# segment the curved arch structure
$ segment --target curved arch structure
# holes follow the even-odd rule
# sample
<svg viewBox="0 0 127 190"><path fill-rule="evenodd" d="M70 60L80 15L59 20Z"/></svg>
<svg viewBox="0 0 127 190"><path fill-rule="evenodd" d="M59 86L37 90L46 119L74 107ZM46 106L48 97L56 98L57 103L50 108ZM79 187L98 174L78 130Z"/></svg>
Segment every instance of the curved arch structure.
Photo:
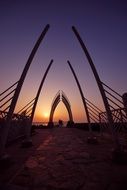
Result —
<svg viewBox="0 0 127 190"><path fill-rule="evenodd" d="M79 34L77 30L73 25L72 28L72 29L80 44L85 54L89 64L91 68L93 73L98 86L99 90L101 94L102 98L105 108L107 116L111 131L113 138L116 148L116 149L120 149L120 145L119 140L116 133L114 131L114 124L111 111L108 102L103 86L97 71L92 59L84 43Z"/></svg>
<svg viewBox="0 0 127 190"><path fill-rule="evenodd" d="M35 44L34 48L32 50L30 55L24 68L20 78L17 85L12 101L10 106L9 111L7 115L6 122L6 124L2 132L1 138L0 149L0 156L2 156L3 155L6 142L9 130L12 117L17 101L22 87L24 81L30 66L35 55L40 45L48 30L50 26L48 25L46 25L46 26L39 37L36 43Z"/></svg>
<svg viewBox="0 0 127 190"><path fill-rule="evenodd" d="M71 108L69 101L67 97L63 91L58 91L58 92L55 97L52 104L50 114L49 120L49 124L52 124L53 122L53 116L56 108L60 102L61 100L63 102L68 112L70 122L73 122L73 118Z"/></svg>
<svg viewBox="0 0 127 190"><path fill-rule="evenodd" d="M31 133L31 128L34 115L38 100L43 86L45 80L51 66L53 62L53 60L51 60L46 70L41 82L36 95L32 109L32 112L30 118L29 125L27 126L26 133L27 133L26 136L26 142L24 144L32 140L30 139Z"/></svg>
<svg viewBox="0 0 127 190"><path fill-rule="evenodd" d="M70 104L68 99L63 91L62 92L62 101L66 107L68 112L69 118L70 121L73 122L73 118Z"/></svg>
<svg viewBox="0 0 127 190"><path fill-rule="evenodd" d="M89 131L92 132L91 126L90 123L90 118L87 106L86 101L84 97L83 92L82 90L79 82L75 72L70 62L71 61L67 61L71 70L76 82L81 96L84 107L86 114L87 120L89 127Z"/></svg>
<svg viewBox="0 0 127 190"><path fill-rule="evenodd" d="M40 93L42 88L47 75L50 68L53 62L53 61L52 59L46 70L41 82L36 95L34 104L32 109L31 118L30 117L31 121L31 125L32 123L35 111L39 97Z"/></svg>
<svg viewBox="0 0 127 190"><path fill-rule="evenodd" d="M56 94L52 103L50 114L49 121L50 123L53 122L53 116L56 108L60 101L61 95L60 97L60 92L59 90L57 94Z"/></svg>

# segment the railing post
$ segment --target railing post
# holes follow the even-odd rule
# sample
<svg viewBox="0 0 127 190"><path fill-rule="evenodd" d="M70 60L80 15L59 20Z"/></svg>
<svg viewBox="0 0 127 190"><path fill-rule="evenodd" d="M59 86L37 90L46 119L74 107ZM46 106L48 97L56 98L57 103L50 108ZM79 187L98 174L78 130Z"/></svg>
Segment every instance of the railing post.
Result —
<svg viewBox="0 0 127 190"><path fill-rule="evenodd" d="M124 109L127 117L127 93L124 93L122 96L124 107Z"/></svg>

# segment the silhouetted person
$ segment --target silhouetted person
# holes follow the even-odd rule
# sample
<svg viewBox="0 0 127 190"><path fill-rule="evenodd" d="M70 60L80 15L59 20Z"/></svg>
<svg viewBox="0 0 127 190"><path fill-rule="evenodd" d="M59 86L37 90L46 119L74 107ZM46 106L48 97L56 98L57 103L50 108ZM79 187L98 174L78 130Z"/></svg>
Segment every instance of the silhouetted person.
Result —
<svg viewBox="0 0 127 190"><path fill-rule="evenodd" d="M63 121L61 120L59 120L59 127L62 127L63 125Z"/></svg>

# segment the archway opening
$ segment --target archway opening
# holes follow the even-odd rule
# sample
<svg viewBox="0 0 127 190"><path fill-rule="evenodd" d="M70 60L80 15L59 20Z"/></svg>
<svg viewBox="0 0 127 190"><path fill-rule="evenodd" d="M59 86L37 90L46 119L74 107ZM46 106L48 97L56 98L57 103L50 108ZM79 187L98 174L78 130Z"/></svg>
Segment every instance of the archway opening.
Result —
<svg viewBox="0 0 127 190"><path fill-rule="evenodd" d="M65 127L66 126L68 121L69 121L69 117L68 112L66 108L66 107L62 101L57 105L57 106L54 112L53 118L54 124L55 125L59 126L57 125L59 125L59 121L62 121L63 125L61 126Z"/></svg>
<svg viewBox="0 0 127 190"><path fill-rule="evenodd" d="M59 90L55 96L55 98L53 100L51 107L50 115L49 120L48 126L52 127L53 125L54 127L53 116L54 118L54 113L56 109L60 102L64 102L63 103L65 106L68 113L69 119L67 125L68 126L72 126L73 122L73 118L71 108L71 106L67 97L63 91ZM61 119L59 124L62 122L62 124L63 124L62 120Z"/></svg>

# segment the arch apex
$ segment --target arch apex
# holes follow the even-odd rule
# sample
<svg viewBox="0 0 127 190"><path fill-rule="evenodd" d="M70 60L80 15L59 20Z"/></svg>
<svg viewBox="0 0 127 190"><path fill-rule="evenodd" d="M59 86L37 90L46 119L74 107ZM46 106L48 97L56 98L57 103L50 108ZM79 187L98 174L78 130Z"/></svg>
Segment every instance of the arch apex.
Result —
<svg viewBox="0 0 127 190"><path fill-rule="evenodd" d="M73 118L70 104L68 99L64 92L61 90L59 90L55 96L55 99L54 97L53 102L51 108L49 120L49 123L53 123L53 116L56 108L60 102L61 100L63 102L68 112L70 122L73 122Z"/></svg>

